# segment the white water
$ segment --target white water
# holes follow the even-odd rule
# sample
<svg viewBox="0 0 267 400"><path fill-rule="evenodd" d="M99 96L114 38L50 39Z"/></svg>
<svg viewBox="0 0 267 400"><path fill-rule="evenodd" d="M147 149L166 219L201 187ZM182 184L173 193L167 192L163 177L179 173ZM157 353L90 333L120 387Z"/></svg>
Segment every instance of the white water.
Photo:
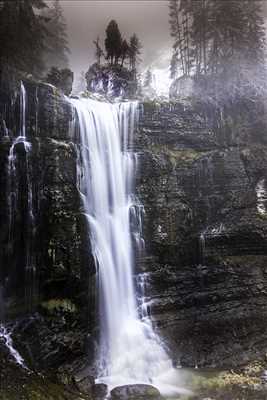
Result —
<svg viewBox="0 0 267 400"><path fill-rule="evenodd" d="M267 206L267 195L265 183L265 179L261 179L257 184L256 187L257 205L257 210L260 215L265 215L267 211L266 204Z"/></svg>
<svg viewBox="0 0 267 400"><path fill-rule="evenodd" d="M14 349L12 338L12 332L7 330L6 326L0 325L0 340L3 340L6 347L8 348L11 355L16 362L16 363L20 365L24 368L27 369L27 367L25 366L23 358L21 356L15 348Z"/></svg>
<svg viewBox="0 0 267 400"><path fill-rule="evenodd" d="M102 103L87 99L71 100L77 112L80 134L81 145L80 170L80 189L84 212L88 222L92 251L98 270L100 306L101 333L99 359L99 382L108 383L110 389L115 386L133 383L153 383L163 392L182 393L179 388L170 385L178 385L178 376L158 336L154 333L150 320L139 316L133 279L135 257L133 247L133 236L139 247L144 248L140 232L141 228L139 207L134 194L134 183L137 160L136 155L132 152L134 125L137 114L137 103L131 102L116 104Z"/></svg>
<svg viewBox="0 0 267 400"><path fill-rule="evenodd" d="M9 247L11 248L13 244L13 237L15 226L15 221L20 188L18 183L20 171L17 171L16 163L17 159L16 150L16 146L20 144L23 146L26 155L25 160L26 186L27 184L27 219L26 230L24 233L26 236L26 247L25 251L26 257L26 266L25 264L26 280L25 295L29 311L32 307L32 304L35 293L35 268L32 249L33 245L34 229L35 219L34 221L32 183L30 175L29 155L31 148L31 143L27 140L26 133L26 91L22 81L21 81L19 102L20 106L20 118L19 135L14 139L9 151L8 162L9 191L9 197L8 201L9 207Z"/></svg>

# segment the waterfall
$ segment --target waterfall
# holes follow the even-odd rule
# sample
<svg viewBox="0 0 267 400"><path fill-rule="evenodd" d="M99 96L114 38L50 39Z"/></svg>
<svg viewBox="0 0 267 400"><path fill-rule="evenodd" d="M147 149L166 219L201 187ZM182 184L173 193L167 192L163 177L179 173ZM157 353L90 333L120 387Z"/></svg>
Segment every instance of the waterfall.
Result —
<svg viewBox="0 0 267 400"><path fill-rule="evenodd" d="M263 216L266 215L267 206L266 208L267 200L267 195L265 183L265 179L261 179L257 184L255 190L256 190L257 202L257 210L259 214Z"/></svg>
<svg viewBox="0 0 267 400"><path fill-rule="evenodd" d="M98 357L99 373L98 382L108 383L109 388L122 384L137 383L152 383L158 385L166 380L166 371L174 372L171 362L159 338L152 329L152 325L147 318L142 318L139 314L133 278L135 263L135 253L133 244L137 242L142 249L143 243L141 232L140 212L135 211L140 207L134 193L137 158L133 150L133 142L134 126L137 115L138 106L137 102L130 102L111 104L85 99L73 99L71 103L75 106L79 128L81 145L80 150L79 175L80 193L82 201L84 214L87 220L92 251L97 269L99 285L101 332L100 351Z"/></svg>
<svg viewBox="0 0 267 400"><path fill-rule="evenodd" d="M3 341L5 346L8 348L10 354L17 364L24 368L24 369L28 369L25 364L23 359L16 349L14 348L13 344L12 335L12 331L9 331L6 327L1 324L0 325L0 341Z"/></svg>
<svg viewBox="0 0 267 400"><path fill-rule="evenodd" d="M33 249L33 244L35 232L35 220L33 208L33 198L30 161L29 157L31 149L31 143L27 140L26 133L26 102L27 94L23 83L22 81L20 86L19 105L20 112L19 117L19 135L15 137L10 148L8 158L8 182L9 188L8 193L9 221L9 248L11 252L11 258L17 249L15 248L14 235L16 227L16 222L17 212L19 207L25 208L25 214L24 229L22 233L25 249L25 297L28 310L31 310L33 305L35 293L35 263ZM18 166L18 160L17 149L18 147L22 148L25 155L24 167L22 172ZM21 190L26 190L26 200L27 204L21 205L18 204Z"/></svg>

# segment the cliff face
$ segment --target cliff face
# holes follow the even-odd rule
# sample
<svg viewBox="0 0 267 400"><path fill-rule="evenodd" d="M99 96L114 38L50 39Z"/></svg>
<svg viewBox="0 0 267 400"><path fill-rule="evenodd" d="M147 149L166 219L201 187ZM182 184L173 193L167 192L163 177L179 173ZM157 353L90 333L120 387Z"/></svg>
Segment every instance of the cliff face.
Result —
<svg viewBox="0 0 267 400"><path fill-rule="evenodd" d="M167 342L178 363L193 366L226 366L239 364L251 358L263 355L267 339L265 326L267 293L266 269L267 225L265 182L267 170L267 147L263 145L265 131L258 132L248 138L248 126L241 138L236 137L230 127L224 131L226 140L222 141L221 130L200 108L190 104L166 105L157 106L145 105L139 131L140 166L138 188L140 198L145 207L144 230L147 257L141 265L142 269L148 272L147 284L153 321ZM257 139L257 135L263 138L261 142Z"/></svg>
<svg viewBox="0 0 267 400"><path fill-rule="evenodd" d="M20 129L19 92L14 97L12 102L1 102L2 117L7 128L0 133L0 161L1 169L0 184L1 188L0 195L0 276L1 320L18 318L14 333L15 343L29 365L40 368L57 366L82 354L89 327L88 318L92 319L88 309L91 305L88 297L91 271L89 254L83 218L80 213L80 200L77 188L77 150L76 146L77 138L73 124L74 118L74 111L68 100L51 86L26 82L26 137L31 146L26 150L22 142L14 145L14 161L11 165L12 144Z"/></svg>
<svg viewBox="0 0 267 400"><path fill-rule="evenodd" d="M235 125L229 117L211 115L210 111L189 103L143 104L135 148L139 153L138 195L145 207L144 224L144 236L146 243L146 254L138 264L138 273L146 272L146 286L151 315L155 325L168 345L176 362L188 366L216 366L231 365L264 355L267 338L265 322L267 311L267 213L265 209L265 180L267 176L267 149L261 125L251 123ZM1 311L7 317L20 317L15 329L16 344L28 361L39 368L57 366L85 355L85 344L89 344L87 332L94 330L94 269L83 218L81 217L76 168L78 134L73 127L74 113L69 101L50 86L27 84L26 129L31 148L28 152L20 145L15 146L16 185L10 177L8 166L11 145L19 124L15 111L18 107L18 99L1 110L9 132L2 128L0 146L0 162L2 173L0 177L0 263L1 291L5 306ZM33 221L28 229L29 193L32 193ZM15 192L15 203L10 203L10 192ZM253 140L253 126L258 127ZM242 131L242 135L235 135L235 131Z"/></svg>

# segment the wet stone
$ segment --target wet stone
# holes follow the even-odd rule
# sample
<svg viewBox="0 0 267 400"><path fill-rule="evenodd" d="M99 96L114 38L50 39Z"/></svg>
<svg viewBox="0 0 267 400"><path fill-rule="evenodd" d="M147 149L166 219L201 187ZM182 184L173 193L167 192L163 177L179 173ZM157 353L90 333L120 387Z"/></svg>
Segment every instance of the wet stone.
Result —
<svg viewBox="0 0 267 400"><path fill-rule="evenodd" d="M106 384L100 383L102 384L94 384L92 387L92 394L94 399L97 400L104 400L108 393L108 386Z"/></svg>
<svg viewBox="0 0 267 400"><path fill-rule="evenodd" d="M137 384L133 385L127 385L115 387L111 392L111 399L114 400L158 400L162 399L162 398L158 389L150 385L140 384Z"/></svg>
<svg viewBox="0 0 267 400"><path fill-rule="evenodd" d="M94 381L95 381L93 377L89 376L86 376L77 382L76 380L76 385L81 392L88 394L92 394L92 390L94 385L95 387Z"/></svg>

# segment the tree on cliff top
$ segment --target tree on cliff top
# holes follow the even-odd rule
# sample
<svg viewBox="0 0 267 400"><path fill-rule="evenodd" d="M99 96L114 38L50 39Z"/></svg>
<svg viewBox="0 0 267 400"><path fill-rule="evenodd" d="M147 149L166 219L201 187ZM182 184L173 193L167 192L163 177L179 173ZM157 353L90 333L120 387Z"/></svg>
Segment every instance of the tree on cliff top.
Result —
<svg viewBox="0 0 267 400"><path fill-rule="evenodd" d="M171 74L174 78L177 72L178 61L181 63L181 69L183 74L185 74L185 56L184 52L183 39L181 21L180 22L181 16L179 10L179 5L177 0L169 0L169 20L171 37L174 39L173 49L172 66L172 70Z"/></svg>
<svg viewBox="0 0 267 400"><path fill-rule="evenodd" d="M174 38L172 66L173 71L176 67L176 64L180 64L180 70L183 74L200 75L215 74L229 71L229 68L246 68L251 64L263 64L264 54L264 43L265 33L260 0L170 0L169 4L170 26L171 36Z"/></svg>
<svg viewBox="0 0 267 400"><path fill-rule="evenodd" d="M174 39L174 49L171 64L172 79L176 79L180 71L184 74L194 76L196 82L210 90L210 95L214 95L217 99L226 100L244 97L251 98L258 93L262 93L266 86L265 81L266 74L264 61L265 51L265 37L264 20L262 16L261 2L256 0L170 0L169 6L171 35Z"/></svg>
<svg viewBox="0 0 267 400"><path fill-rule="evenodd" d="M129 55L130 47L126 39L124 39L121 46L121 66L122 68L125 60Z"/></svg>
<svg viewBox="0 0 267 400"><path fill-rule="evenodd" d="M144 80L144 87L148 88L152 87L153 80L153 76L151 71L150 68L146 71L146 72Z"/></svg>
<svg viewBox="0 0 267 400"><path fill-rule="evenodd" d="M101 57L104 56L104 53L100 45L100 40L98 36L96 41L95 39L93 42L95 46L95 54L98 66L99 65L101 64Z"/></svg>
<svg viewBox="0 0 267 400"><path fill-rule="evenodd" d="M45 40L46 32L45 23L42 17L35 11L47 7L43 0L12 0L14 1L3 0L0 12L0 69L1 75L8 70L16 71L17 70L39 76L42 72L44 68L42 60L42 55L45 48Z"/></svg>
<svg viewBox="0 0 267 400"><path fill-rule="evenodd" d="M68 55L70 51L68 46L67 29L66 23L63 15L63 11L61 6L59 0L54 0L54 1L51 7L45 9L42 14L46 21L46 31L47 29L46 42L45 62L47 70L53 66L60 68L64 68L68 67Z"/></svg>
<svg viewBox="0 0 267 400"><path fill-rule="evenodd" d="M109 61L110 61L111 65L116 64L118 64L118 61L121 55L122 38L121 35L117 22L115 20L111 20L107 27L106 32L105 46L107 55L106 56Z"/></svg>
<svg viewBox="0 0 267 400"><path fill-rule="evenodd" d="M135 72L137 63L140 59L139 58L140 53L141 55L141 50L142 46L140 41L136 34L134 33L130 39L129 57L130 59L130 67L133 72L134 70Z"/></svg>

